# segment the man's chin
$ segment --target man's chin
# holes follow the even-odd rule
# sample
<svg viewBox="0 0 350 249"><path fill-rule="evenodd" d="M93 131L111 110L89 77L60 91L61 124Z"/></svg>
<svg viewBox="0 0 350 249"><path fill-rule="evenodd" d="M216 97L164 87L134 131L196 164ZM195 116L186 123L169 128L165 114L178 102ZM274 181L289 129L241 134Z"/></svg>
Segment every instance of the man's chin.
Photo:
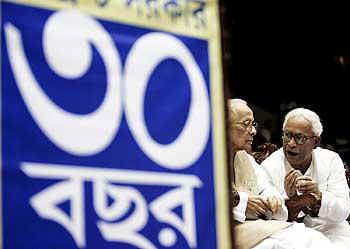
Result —
<svg viewBox="0 0 350 249"><path fill-rule="evenodd" d="M252 151L252 144L250 143L245 143L244 148L244 150L248 152L249 153L253 152Z"/></svg>
<svg viewBox="0 0 350 249"><path fill-rule="evenodd" d="M288 161L291 165L294 165L298 163L298 156L287 155L286 157Z"/></svg>

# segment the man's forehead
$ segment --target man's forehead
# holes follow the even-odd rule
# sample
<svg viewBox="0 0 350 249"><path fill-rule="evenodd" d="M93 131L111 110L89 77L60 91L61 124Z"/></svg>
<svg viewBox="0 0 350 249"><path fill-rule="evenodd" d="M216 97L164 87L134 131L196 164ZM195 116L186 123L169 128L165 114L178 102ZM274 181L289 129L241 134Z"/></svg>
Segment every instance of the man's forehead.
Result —
<svg viewBox="0 0 350 249"><path fill-rule="evenodd" d="M310 122L303 117L301 116L296 116L288 119L286 124L285 129L295 129L301 132L312 132L312 128Z"/></svg>

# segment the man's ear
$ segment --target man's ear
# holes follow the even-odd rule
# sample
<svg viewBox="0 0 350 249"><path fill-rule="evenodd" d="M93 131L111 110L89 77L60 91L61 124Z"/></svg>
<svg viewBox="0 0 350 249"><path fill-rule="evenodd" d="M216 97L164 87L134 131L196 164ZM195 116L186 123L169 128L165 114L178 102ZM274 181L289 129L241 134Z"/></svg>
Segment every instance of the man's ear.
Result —
<svg viewBox="0 0 350 249"><path fill-rule="evenodd" d="M315 141L314 149L315 149L319 146L321 142L321 138L318 136L317 135L314 141Z"/></svg>

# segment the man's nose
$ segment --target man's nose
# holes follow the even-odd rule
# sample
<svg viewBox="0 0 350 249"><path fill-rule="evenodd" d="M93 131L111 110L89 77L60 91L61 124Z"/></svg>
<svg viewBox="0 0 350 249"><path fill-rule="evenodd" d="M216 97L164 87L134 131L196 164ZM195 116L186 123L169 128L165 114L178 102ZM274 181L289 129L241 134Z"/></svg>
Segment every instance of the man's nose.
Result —
<svg viewBox="0 0 350 249"><path fill-rule="evenodd" d="M253 125L251 130L250 133L251 136L255 136L257 133L257 131L255 127Z"/></svg>
<svg viewBox="0 0 350 249"><path fill-rule="evenodd" d="M287 142L287 145L291 147L295 147L296 145L296 143L294 138L293 136L289 142Z"/></svg>

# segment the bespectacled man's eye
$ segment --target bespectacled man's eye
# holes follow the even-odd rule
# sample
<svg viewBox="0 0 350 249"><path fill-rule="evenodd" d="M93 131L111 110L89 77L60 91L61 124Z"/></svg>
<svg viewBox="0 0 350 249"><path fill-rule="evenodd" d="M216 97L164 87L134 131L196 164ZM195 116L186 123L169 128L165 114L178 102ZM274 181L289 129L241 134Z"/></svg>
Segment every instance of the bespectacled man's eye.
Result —
<svg viewBox="0 0 350 249"><path fill-rule="evenodd" d="M303 136L305 135L298 134L294 136L295 139L298 144L304 144L306 141L307 137Z"/></svg>
<svg viewBox="0 0 350 249"><path fill-rule="evenodd" d="M282 134L284 138L291 139L292 138L292 134L289 132L283 132L283 134Z"/></svg>
<svg viewBox="0 0 350 249"><path fill-rule="evenodd" d="M243 125L246 127L249 127L251 122L249 120L244 122L243 121Z"/></svg>

